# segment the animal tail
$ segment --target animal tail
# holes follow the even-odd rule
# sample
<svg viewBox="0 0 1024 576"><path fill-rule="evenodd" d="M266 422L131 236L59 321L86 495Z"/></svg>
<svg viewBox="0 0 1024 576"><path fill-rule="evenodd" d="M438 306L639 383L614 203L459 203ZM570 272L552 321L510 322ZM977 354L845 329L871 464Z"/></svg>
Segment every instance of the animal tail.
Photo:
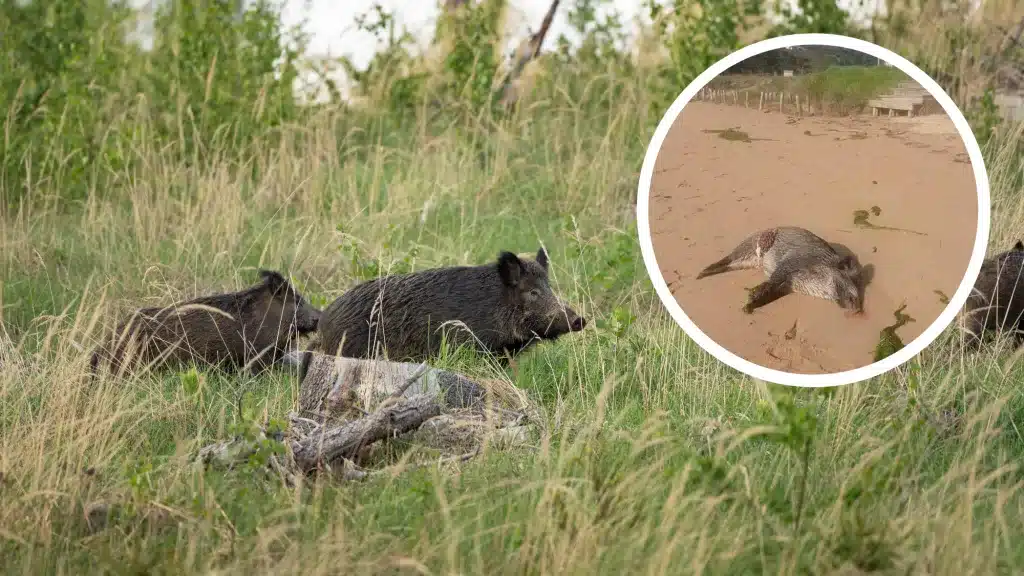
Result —
<svg viewBox="0 0 1024 576"><path fill-rule="evenodd" d="M752 268L757 266L757 256L755 253L755 243L757 235L755 234L741 242L729 255L711 264L702 270L695 278L698 279L731 271Z"/></svg>

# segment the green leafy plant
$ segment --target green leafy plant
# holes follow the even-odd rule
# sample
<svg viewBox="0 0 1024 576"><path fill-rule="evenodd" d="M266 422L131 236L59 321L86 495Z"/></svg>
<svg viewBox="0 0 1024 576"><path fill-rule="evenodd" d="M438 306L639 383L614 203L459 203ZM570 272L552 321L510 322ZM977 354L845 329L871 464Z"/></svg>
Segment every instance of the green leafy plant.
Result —
<svg viewBox="0 0 1024 576"><path fill-rule="evenodd" d="M186 155L198 144L207 144L215 138L236 138L242 142L295 117L298 111L292 87L298 74L296 62L308 40L299 28L286 29L281 23L279 6L267 0L252 2L241 12L234 2L208 2L200 0L180 0L160 5L155 18L156 36L153 53L154 74L149 77L157 94L167 100L155 103L160 107L183 106L179 112L195 123L193 129L179 134L185 139ZM165 126L167 130L176 136L180 133L176 126ZM225 125L232 128L224 136L220 135Z"/></svg>
<svg viewBox="0 0 1024 576"><path fill-rule="evenodd" d="M501 38L502 15L506 7L506 0L483 0L478 3L467 3L443 15L438 26L438 36L450 41L451 45L442 65L446 74L445 89L449 96L469 105L469 111L473 114L483 111L496 112L497 99L494 88L500 57L497 45Z"/></svg>
<svg viewBox="0 0 1024 576"><path fill-rule="evenodd" d="M608 237L601 245L579 245L577 251L581 256L594 259L594 268L590 278L591 285L597 286L607 291L624 288L628 284L632 284L638 259L638 246L634 235L627 231L614 230L609 232Z"/></svg>
<svg viewBox="0 0 1024 576"><path fill-rule="evenodd" d="M853 36L857 35L856 30L849 24L849 14L840 6L836 0L797 0L795 8L791 3L775 0L774 5L775 11L783 20L771 29L768 36L779 36L800 33L820 33Z"/></svg>
<svg viewBox="0 0 1024 576"><path fill-rule="evenodd" d="M199 372L195 366L191 366L187 371L178 373L178 377L182 392L190 400L199 402L201 400L205 377Z"/></svg>
<svg viewBox="0 0 1024 576"><path fill-rule="evenodd" d="M353 276L361 280L370 280L386 275L407 273L414 271L415 261L419 254L419 249L415 246L410 247L404 254L395 257L392 241L388 240L382 241L382 251L386 254L391 254L391 258L383 260L379 257L367 256L356 239L342 232L342 237L339 243L339 250L348 262ZM399 231L392 225L389 229L393 236ZM341 232L341 226L336 229Z"/></svg>
<svg viewBox="0 0 1024 576"><path fill-rule="evenodd" d="M402 113L412 111L421 100L427 77L425 73L415 71L416 61L410 50L414 37L407 29L399 29L393 14L376 1L367 11L357 16L355 22L357 29L373 35L383 48L375 52L368 64L360 70L350 58L344 56L338 59L354 86L355 92L379 102L386 102L388 111Z"/></svg>
<svg viewBox="0 0 1024 576"><path fill-rule="evenodd" d="M662 112L693 79L716 61L741 47L740 34L752 25L748 17L760 14L762 10L762 0L712 0L700 3L699 9L686 0L672 0L667 7L652 1L647 3L649 16L653 23L653 32L657 40L668 52L668 61L659 68L651 80L651 88L660 96L652 100L651 106Z"/></svg>
<svg viewBox="0 0 1024 576"><path fill-rule="evenodd" d="M616 338L623 338L636 319L636 316L628 309L620 306L613 309L612 314L608 317L600 318L597 323L598 328L611 334Z"/></svg>
<svg viewBox="0 0 1024 576"><path fill-rule="evenodd" d="M763 438L771 442L785 447L799 460L801 471L793 516L793 528L795 533L799 533L804 507L813 443L818 423L816 399L823 396L813 395L810 401L800 402L798 389L784 386L770 386L773 402L773 408L771 419L774 428L761 434Z"/></svg>
<svg viewBox="0 0 1024 576"><path fill-rule="evenodd" d="M979 145L983 146L990 140L997 129L1003 122L998 106L995 102L995 96L994 91L991 87L986 90L978 101L971 115L971 123L974 134L978 141Z"/></svg>
<svg viewBox="0 0 1024 576"><path fill-rule="evenodd" d="M130 489L136 502L143 502L150 499L155 491L155 485L153 477L154 473L153 465L151 461L141 461L133 462L128 465L127 476Z"/></svg>

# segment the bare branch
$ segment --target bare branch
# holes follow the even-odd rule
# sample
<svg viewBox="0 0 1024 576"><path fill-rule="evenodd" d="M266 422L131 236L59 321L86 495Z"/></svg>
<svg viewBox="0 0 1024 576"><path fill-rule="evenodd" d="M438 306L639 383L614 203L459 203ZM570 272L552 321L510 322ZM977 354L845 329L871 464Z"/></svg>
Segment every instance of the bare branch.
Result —
<svg viewBox="0 0 1024 576"><path fill-rule="evenodd" d="M539 54L558 7L560 0L552 0L538 32L527 39L517 49L515 59L512 66L502 82L501 88L502 94L501 103L506 106L514 104L518 98L514 85L516 81L521 75L527 64Z"/></svg>
<svg viewBox="0 0 1024 576"><path fill-rule="evenodd" d="M307 472L317 468L320 462L328 462L340 458L352 459L362 447L377 441L397 436L416 429L425 421L441 414L441 407L433 395L418 395L407 399L399 399L389 406L373 414L345 424L341 426L327 429L291 443L292 453L298 467Z"/></svg>

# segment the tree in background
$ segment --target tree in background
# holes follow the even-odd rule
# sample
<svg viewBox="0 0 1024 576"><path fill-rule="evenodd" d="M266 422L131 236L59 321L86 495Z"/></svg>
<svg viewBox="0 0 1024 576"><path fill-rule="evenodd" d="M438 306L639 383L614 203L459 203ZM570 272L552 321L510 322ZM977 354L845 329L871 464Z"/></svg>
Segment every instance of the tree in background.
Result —
<svg viewBox="0 0 1024 576"><path fill-rule="evenodd" d="M393 115L390 126L401 126L403 117L443 128L455 121L485 131L481 118L499 119L526 101L566 101L599 119L624 89L642 85L649 124L695 76L728 53L767 36L798 32L826 32L865 37L891 48L920 65L968 110L998 86L1019 84L1024 52L1019 42L1024 28L1024 4L994 1L973 9L967 0L942 3L889 2L885 13L861 27L833 0L798 0L796 9L759 0L647 0L635 46L627 46L627 28L609 0L552 1L536 32L523 39L511 62L504 60L506 0L446 0L433 37L436 64L414 51L408 31L399 30L392 15L377 5L356 24L376 35L385 45L362 71L342 58L355 100L347 106L361 114ZM319 108L300 105L293 92L306 40L301 31L281 25L279 4L266 0L249 3L178 0L164 2L156 16L151 51L127 40L140 13L125 3L102 0L0 1L0 35L4 72L0 77L7 134L0 144L0 193L4 206L17 204L35 186L39 173L60 178L61 199L80 199L104 189L103 179L121 177L134 164L124 140L146 141L199 163L205 154L248 154L248 148L274 136L277 127L300 120ZM544 44L552 21L563 10L578 41L575 46L563 37ZM342 105L336 85L331 106Z"/></svg>

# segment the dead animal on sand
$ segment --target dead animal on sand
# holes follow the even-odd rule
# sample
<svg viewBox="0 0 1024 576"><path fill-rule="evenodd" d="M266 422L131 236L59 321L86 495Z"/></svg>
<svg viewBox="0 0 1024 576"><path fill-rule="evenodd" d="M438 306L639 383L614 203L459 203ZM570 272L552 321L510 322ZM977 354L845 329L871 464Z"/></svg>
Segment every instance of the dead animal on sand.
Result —
<svg viewBox="0 0 1024 576"><path fill-rule="evenodd" d="M790 293L795 292L836 302L842 308L858 314L863 310L862 268L853 255L842 256L827 242L806 229L795 227L777 227L758 231L744 239L730 254L706 267L697 275L697 279L736 270L761 269L769 279L751 290L743 311L748 314Z"/></svg>

